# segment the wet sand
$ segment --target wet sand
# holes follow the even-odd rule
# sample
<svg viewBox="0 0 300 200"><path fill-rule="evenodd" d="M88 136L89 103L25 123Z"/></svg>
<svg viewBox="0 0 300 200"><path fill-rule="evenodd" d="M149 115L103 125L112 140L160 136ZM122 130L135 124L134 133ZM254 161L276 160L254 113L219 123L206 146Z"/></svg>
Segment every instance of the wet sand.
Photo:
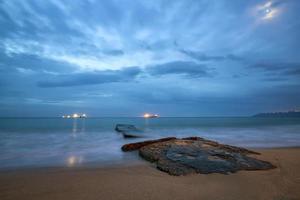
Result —
<svg viewBox="0 0 300 200"><path fill-rule="evenodd" d="M177 177L169 175L158 170L150 163L141 161L131 165L104 167L59 168L45 169L33 169L13 171L4 171L0 172L0 200L14 199L27 200L68 200L66 199L79 200L101 199L108 200L112 199L133 200L149 199L178 200L176 199L215 200L296 200L300 199L300 148L282 148L280 149L273 149L259 150L263 155L255 157L273 162L278 168L265 171L241 171L237 173L228 175L216 174L203 175L201 174L195 174Z"/></svg>

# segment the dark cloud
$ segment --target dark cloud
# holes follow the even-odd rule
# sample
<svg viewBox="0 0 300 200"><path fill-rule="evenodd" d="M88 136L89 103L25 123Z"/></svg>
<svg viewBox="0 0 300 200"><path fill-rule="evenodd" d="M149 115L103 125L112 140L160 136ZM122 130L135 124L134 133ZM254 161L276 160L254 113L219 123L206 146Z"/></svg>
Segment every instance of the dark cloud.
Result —
<svg viewBox="0 0 300 200"><path fill-rule="evenodd" d="M40 81L38 82L38 86L47 88L48 87L69 87L74 86L89 85L100 84L116 82L120 82L131 81L135 79L137 75L141 74L141 69L138 67L128 67L120 70L109 70L99 71L80 73L68 74L64 75L52 76L51 79Z"/></svg>
<svg viewBox="0 0 300 200"><path fill-rule="evenodd" d="M0 22L1 27L5 27L6 28L0 31L0 36L8 38L21 39L31 39L35 41L40 41L44 42L46 40L53 39L60 40L56 42L62 42L67 43L71 41L75 37L81 37L83 36L81 32L73 27L68 25L67 22L68 17L65 12L57 8L57 6L50 2L46 2L42 4L34 1L25 1L18 4L18 8L10 7L13 5L8 2L0 2L0 17L4 18ZM55 34L60 33L62 34Z"/></svg>
<svg viewBox="0 0 300 200"><path fill-rule="evenodd" d="M121 50L119 49L116 49L112 50L107 50L102 52L107 55L119 56L124 54L125 53Z"/></svg>
<svg viewBox="0 0 300 200"><path fill-rule="evenodd" d="M146 69L146 73L147 72L152 75L162 75L175 74L186 75L190 77L198 78L201 77L206 77L211 75L208 72L208 67L207 69L206 65L200 64L193 62L181 61L177 61L175 62L171 62L159 65L151 66Z"/></svg>
<svg viewBox="0 0 300 200"><path fill-rule="evenodd" d="M293 75L298 76L300 75L300 65L299 63L298 68L294 69L291 69L286 72L287 75L290 75L295 76Z"/></svg>
<svg viewBox="0 0 300 200"><path fill-rule="evenodd" d="M266 76L266 80L272 81L287 80L291 78L299 77L300 75L300 63L279 62L275 63L276 62L258 62L258 63L251 65L250 66L251 69L259 69L264 71Z"/></svg>
<svg viewBox="0 0 300 200"><path fill-rule="evenodd" d="M224 56L220 56L208 55L204 54L206 53L195 51L182 50L179 52L183 53L188 56L199 61L223 61L225 60L240 61L244 59L240 57L233 54L228 54Z"/></svg>
<svg viewBox="0 0 300 200"><path fill-rule="evenodd" d="M266 71L283 71L287 70L300 68L300 63L296 63L282 62L272 62L267 61L263 62L259 62L250 66L252 68L258 68L262 69Z"/></svg>
<svg viewBox="0 0 300 200"><path fill-rule="evenodd" d="M21 68L27 70L31 70L35 72L45 72L45 71L58 73L71 72L75 69L75 66L69 64L65 62L61 62L50 59L45 58L32 54L12 54L8 55L3 52L0 51L0 59L1 61L0 66L7 71L17 71L16 68Z"/></svg>

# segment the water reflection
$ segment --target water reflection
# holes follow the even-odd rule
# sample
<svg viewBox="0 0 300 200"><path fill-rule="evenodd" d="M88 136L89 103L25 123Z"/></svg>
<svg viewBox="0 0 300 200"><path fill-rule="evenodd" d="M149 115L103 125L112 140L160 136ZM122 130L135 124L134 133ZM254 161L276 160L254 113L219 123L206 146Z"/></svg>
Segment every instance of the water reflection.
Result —
<svg viewBox="0 0 300 200"><path fill-rule="evenodd" d="M72 155L68 157L67 160L67 166L70 167L76 166L81 164L83 162L83 158L82 156L78 156Z"/></svg>
<svg viewBox="0 0 300 200"><path fill-rule="evenodd" d="M81 123L82 121L81 126L81 132L85 132L85 121L86 119L84 117L82 120L81 118Z"/></svg>
<svg viewBox="0 0 300 200"><path fill-rule="evenodd" d="M72 133L76 133L77 131L77 119L73 119L73 122Z"/></svg>
<svg viewBox="0 0 300 200"><path fill-rule="evenodd" d="M72 129L72 133L75 137L76 135L76 133L84 133L85 131L85 121L84 117L83 119L79 118L81 119L74 118L76 119L73 119Z"/></svg>
<svg viewBox="0 0 300 200"><path fill-rule="evenodd" d="M144 118L144 123L145 127L148 127L149 125L149 119L148 118Z"/></svg>

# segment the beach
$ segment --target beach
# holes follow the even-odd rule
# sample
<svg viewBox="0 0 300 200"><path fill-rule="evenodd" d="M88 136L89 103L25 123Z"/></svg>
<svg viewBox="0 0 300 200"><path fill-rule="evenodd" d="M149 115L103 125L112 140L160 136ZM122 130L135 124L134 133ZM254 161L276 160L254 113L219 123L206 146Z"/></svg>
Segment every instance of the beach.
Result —
<svg viewBox="0 0 300 200"><path fill-rule="evenodd" d="M212 199L233 200L237 199L250 200L295 200L300 199L300 162L299 158L300 154L300 148L272 148L266 149L255 150L261 153L258 158L271 162L278 167L272 170L252 171L240 171L236 173L227 175L219 174L193 174L185 176L171 176L156 169L154 165L142 160L138 160L132 163L107 166L85 166L69 168L65 167L45 168L36 168L12 170L2 170L0 173L0 199L4 200L13 199L31 200L56 199L83 199L87 200L92 199L163 199L165 200L170 199L174 200L179 199Z"/></svg>

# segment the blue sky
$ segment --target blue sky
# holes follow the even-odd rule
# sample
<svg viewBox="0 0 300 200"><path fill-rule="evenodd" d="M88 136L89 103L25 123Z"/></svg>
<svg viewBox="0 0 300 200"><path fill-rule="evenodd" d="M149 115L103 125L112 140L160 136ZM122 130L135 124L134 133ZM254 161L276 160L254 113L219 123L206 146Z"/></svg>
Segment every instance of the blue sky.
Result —
<svg viewBox="0 0 300 200"><path fill-rule="evenodd" d="M175 0L169 1L149 0L87 0L83 1L63 0L50 0L46 1L32 0L0 0L0 116L59 116L66 113L84 112L91 116L139 116L146 112L158 113L164 116L237 116L251 115L259 112L282 111L300 108L300 13L300 1L296 0L247 1L237 0Z"/></svg>

